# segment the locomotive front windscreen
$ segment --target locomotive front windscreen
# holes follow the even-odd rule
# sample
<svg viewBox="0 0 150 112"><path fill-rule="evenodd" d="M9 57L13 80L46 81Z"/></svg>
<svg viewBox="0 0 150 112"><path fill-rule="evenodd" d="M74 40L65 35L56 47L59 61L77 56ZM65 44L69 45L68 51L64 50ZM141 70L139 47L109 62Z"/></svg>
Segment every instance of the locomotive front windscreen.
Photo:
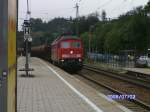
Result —
<svg viewBox="0 0 150 112"><path fill-rule="evenodd" d="M62 42L61 44L61 48L81 48L81 43L79 42Z"/></svg>
<svg viewBox="0 0 150 112"><path fill-rule="evenodd" d="M68 42L62 42L61 44L61 48L70 48L70 43Z"/></svg>
<svg viewBox="0 0 150 112"><path fill-rule="evenodd" d="M73 48L80 48L81 47L81 43L79 42L73 42L72 45Z"/></svg>

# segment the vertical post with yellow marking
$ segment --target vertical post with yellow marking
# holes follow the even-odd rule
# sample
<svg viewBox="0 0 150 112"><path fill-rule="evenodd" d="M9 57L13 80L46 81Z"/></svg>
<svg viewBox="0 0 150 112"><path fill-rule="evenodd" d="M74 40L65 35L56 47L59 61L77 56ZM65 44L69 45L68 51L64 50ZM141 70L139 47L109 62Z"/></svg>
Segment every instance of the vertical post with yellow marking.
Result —
<svg viewBox="0 0 150 112"><path fill-rule="evenodd" d="M16 92L16 19L17 15L16 14L17 11L16 6L17 8L16 4L16 0L8 0L8 68L9 72L7 84L8 95L7 104L7 112L15 112L15 108L16 100L15 102Z"/></svg>
<svg viewBox="0 0 150 112"><path fill-rule="evenodd" d="M17 0L0 0L0 112L15 112L16 110L16 31L17 13Z"/></svg>

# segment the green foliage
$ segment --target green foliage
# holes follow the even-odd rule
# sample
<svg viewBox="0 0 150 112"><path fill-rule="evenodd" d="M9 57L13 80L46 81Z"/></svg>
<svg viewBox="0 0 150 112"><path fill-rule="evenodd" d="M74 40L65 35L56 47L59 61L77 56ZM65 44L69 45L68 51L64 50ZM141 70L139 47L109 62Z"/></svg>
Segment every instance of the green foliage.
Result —
<svg viewBox="0 0 150 112"><path fill-rule="evenodd" d="M150 3L149 1L148 5L143 8L142 7L138 7L135 9L126 13L127 14L122 15L117 19L109 21L101 21L96 24L94 28L93 35L94 36L96 37L92 39L93 50L96 45L97 50L96 48L93 52L97 52L97 51L102 53L105 52L117 53L121 50L134 50L138 52L136 53L144 53L150 46L150 18L148 14L150 13Z"/></svg>
<svg viewBox="0 0 150 112"><path fill-rule="evenodd" d="M90 33L86 32L84 33L80 36L84 44L85 52L88 52L89 46L88 47L89 43L89 34Z"/></svg>
<svg viewBox="0 0 150 112"><path fill-rule="evenodd" d="M35 18L37 19L32 18L30 19L32 28L32 35L33 39L32 46L36 46L47 43L47 44L51 44L54 39L58 36L63 33L70 32L74 35L76 34L76 19L72 19L71 16L69 19L61 18L55 18L47 22L43 22L40 18ZM89 27L94 24L98 22L99 21L97 16L93 14L92 14L87 17L81 17L78 19L80 35L81 34L89 31ZM18 35L20 36L17 38L22 38L18 41L19 45L18 47L21 47L23 43L23 34L22 32L22 36ZM18 33L20 34L20 32Z"/></svg>
<svg viewBox="0 0 150 112"><path fill-rule="evenodd" d="M135 9L130 11L125 14L119 16L118 19L107 21L106 17L106 13L107 12L103 11L103 20L99 21L97 13L94 13L87 16L87 17L83 16L78 19L79 32L80 36L83 41L85 52L88 52L89 48L89 40L91 36L91 48L92 52L99 52L103 53L106 52L117 53L121 50L136 50L138 53L142 53L146 51L150 46L150 2L148 2L148 4L144 7L138 7ZM33 19L32 17L31 21L32 29L33 45L38 45L46 43L51 44L51 43L56 37L62 33L67 32L71 32L75 35L76 34L76 30L77 20L71 18L67 19L63 18L55 18L48 22L44 22L40 19ZM18 32L18 40L21 41L23 37L22 32ZM22 46L21 42L17 45Z"/></svg>

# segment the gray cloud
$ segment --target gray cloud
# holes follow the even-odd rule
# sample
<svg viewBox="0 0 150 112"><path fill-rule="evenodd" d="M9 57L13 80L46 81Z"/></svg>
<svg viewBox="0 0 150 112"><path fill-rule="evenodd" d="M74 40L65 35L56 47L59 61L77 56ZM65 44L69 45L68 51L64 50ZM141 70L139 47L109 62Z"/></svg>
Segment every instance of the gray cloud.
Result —
<svg viewBox="0 0 150 112"><path fill-rule="evenodd" d="M102 10L105 10L107 14L108 17L113 18L119 16L119 15L128 11L136 7L141 5L145 5L148 1L149 0L82 0L79 4L80 8L79 13L80 11L80 15L87 15L93 12L96 12L101 13ZM49 20L55 17L71 17L69 16L75 17L75 3L81 0L29 0L31 12L31 17L37 18L41 18L44 20ZM26 0L20 0L19 3L19 22L21 25L21 23L26 16Z"/></svg>

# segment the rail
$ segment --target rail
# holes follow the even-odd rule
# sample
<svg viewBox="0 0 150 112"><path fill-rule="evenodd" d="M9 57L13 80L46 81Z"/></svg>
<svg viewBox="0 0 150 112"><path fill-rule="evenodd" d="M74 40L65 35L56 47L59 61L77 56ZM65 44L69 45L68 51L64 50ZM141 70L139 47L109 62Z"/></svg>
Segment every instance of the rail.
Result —
<svg viewBox="0 0 150 112"><path fill-rule="evenodd" d="M84 63L84 69L92 70L92 71L106 75L111 77L116 78L121 80L126 81L130 83L137 84L135 85L141 86L145 88L146 88L150 89L150 79L149 81L150 76L148 75L146 75L146 77L141 77L141 75L140 76L138 75L133 75L129 73L131 72L125 73L118 73L111 71L106 70L94 67L92 67L88 65L85 65ZM143 76L145 74L142 75Z"/></svg>
<svg viewBox="0 0 150 112"><path fill-rule="evenodd" d="M111 71L109 71L103 70L95 67L87 66L89 65L85 65L84 64L83 69L85 69L95 72L99 74L101 74L114 78L120 79L120 80L128 82L136 85L141 86L148 89L150 88L150 82L147 80L139 78L135 78L131 76L129 76L128 72L127 74L123 74L115 73ZM104 84L99 81L97 81L84 75L81 73L78 74L80 75L88 80L89 80L94 83L103 87L113 92L121 95L125 94L125 93L115 89L109 86ZM142 101L138 99L134 99L129 101L133 102L138 105L142 107L148 109L146 110L150 110L150 106L149 104ZM144 84L149 84L147 85Z"/></svg>

